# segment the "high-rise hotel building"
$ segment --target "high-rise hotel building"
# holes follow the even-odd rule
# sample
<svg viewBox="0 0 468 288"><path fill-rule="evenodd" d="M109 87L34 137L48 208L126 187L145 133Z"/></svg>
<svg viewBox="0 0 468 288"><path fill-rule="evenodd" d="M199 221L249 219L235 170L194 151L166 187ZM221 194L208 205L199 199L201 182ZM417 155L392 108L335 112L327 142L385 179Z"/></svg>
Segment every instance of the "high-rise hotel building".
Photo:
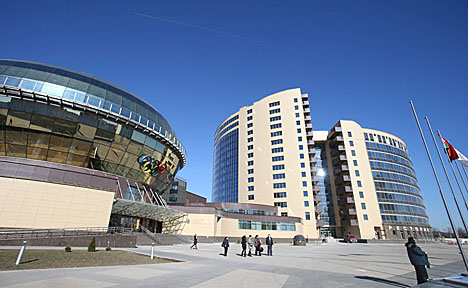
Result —
<svg viewBox="0 0 468 288"><path fill-rule="evenodd" d="M410 236L421 238L431 238L431 229L414 169L406 144L399 138L391 134L376 130L362 128L357 122L340 120L331 130L326 138L315 132L316 145L321 145L324 149L321 160L327 162L329 176L324 181L326 193L331 194L332 201L329 206L335 216L335 223L328 226L336 231L338 235L349 232L355 234L360 238L404 239Z"/></svg>
<svg viewBox="0 0 468 288"><path fill-rule="evenodd" d="M279 216L299 217L302 221L296 224L297 230L310 238L325 236L343 237L347 232L361 239L403 239L409 236L420 238L431 238L431 228L411 160L406 145L400 138L384 132L363 128L354 121L340 121L329 131L312 131L311 114L308 96L299 89L291 89L268 96L247 107L243 107L220 124L215 135L212 201L277 206Z"/></svg>
<svg viewBox="0 0 468 288"><path fill-rule="evenodd" d="M302 94L300 89L291 89L274 94L257 101L253 105L242 108L222 122L215 134L212 202L232 202L271 205L278 207L278 215L300 217L303 221L303 234L311 238L319 238L318 228L321 222L317 219L315 206L321 199L316 195L320 190L318 186L314 186L318 180L316 174L312 128L309 103L307 94Z"/></svg>

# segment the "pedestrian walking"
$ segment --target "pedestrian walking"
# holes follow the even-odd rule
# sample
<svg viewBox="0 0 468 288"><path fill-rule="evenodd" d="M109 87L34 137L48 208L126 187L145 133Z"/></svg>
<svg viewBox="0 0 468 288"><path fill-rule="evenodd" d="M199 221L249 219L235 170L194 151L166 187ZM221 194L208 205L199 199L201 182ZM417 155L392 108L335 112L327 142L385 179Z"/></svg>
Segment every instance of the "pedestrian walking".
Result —
<svg viewBox="0 0 468 288"><path fill-rule="evenodd" d="M267 246L267 254L268 256L272 256L272 247L274 243L273 244L273 240L269 233L268 235L265 242Z"/></svg>
<svg viewBox="0 0 468 288"><path fill-rule="evenodd" d="M224 256L227 256L229 246L229 242L228 237L225 237L223 241L221 246L224 248Z"/></svg>
<svg viewBox="0 0 468 288"><path fill-rule="evenodd" d="M255 255L261 256L261 251L262 253L261 248L262 250L261 245L261 241L257 234L255 237Z"/></svg>
<svg viewBox="0 0 468 288"><path fill-rule="evenodd" d="M253 242L252 235L249 235L248 240L248 245L249 251L248 256L251 257L252 257Z"/></svg>
<svg viewBox="0 0 468 288"><path fill-rule="evenodd" d="M416 240L412 237L408 237L408 241L405 245L407 249L408 256L411 263L414 267L416 272L417 280L418 285L428 281L429 276L425 267L430 268L430 265L427 254L421 248L416 245Z"/></svg>
<svg viewBox="0 0 468 288"><path fill-rule="evenodd" d="M241 241L242 249L241 256L246 257L247 241L247 239L245 235L243 235Z"/></svg>
<svg viewBox="0 0 468 288"><path fill-rule="evenodd" d="M196 233L193 238L193 246L192 244L191 249L195 249L198 250L197 245L198 241Z"/></svg>

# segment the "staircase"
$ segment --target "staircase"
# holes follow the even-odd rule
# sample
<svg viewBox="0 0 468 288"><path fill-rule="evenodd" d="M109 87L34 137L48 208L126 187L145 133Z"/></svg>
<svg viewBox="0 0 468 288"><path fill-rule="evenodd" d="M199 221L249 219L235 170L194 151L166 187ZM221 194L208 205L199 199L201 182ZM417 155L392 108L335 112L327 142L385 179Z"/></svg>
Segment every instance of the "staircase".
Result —
<svg viewBox="0 0 468 288"><path fill-rule="evenodd" d="M153 242L156 245L165 245L184 244L188 244L192 242L189 238L182 235L168 234L153 233L141 226L143 232L139 233L135 233L137 236L137 245L151 245Z"/></svg>

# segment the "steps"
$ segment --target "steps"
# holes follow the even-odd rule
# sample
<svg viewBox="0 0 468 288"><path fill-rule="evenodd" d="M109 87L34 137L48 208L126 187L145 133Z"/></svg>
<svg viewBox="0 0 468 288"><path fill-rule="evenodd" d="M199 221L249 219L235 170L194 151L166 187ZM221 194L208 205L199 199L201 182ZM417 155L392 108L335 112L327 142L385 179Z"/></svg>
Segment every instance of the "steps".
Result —
<svg viewBox="0 0 468 288"><path fill-rule="evenodd" d="M151 245L153 242L156 245L165 245L184 244L188 244L192 242L189 238L182 235L167 234L153 233L145 229L142 229L143 232L139 233L134 233L137 237L137 245Z"/></svg>

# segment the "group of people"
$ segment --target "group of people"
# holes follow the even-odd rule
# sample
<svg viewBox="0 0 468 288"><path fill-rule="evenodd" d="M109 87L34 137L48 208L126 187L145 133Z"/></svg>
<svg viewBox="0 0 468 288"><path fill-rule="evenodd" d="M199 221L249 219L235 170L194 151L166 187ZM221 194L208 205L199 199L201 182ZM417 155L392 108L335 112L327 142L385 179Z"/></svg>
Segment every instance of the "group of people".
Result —
<svg viewBox="0 0 468 288"><path fill-rule="evenodd" d="M251 234L247 238L244 234L241 239L242 251L240 256L247 257L247 256L252 257L252 250L255 249L255 256L262 256L262 253L264 250L262 246L262 242L257 234L253 239ZM272 247L274 243L273 239L269 233L265 240L265 244L267 245L267 255L272 257ZM225 237L221 245L224 249L224 256L227 256L229 245L229 241L228 237ZM247 247L249 251L247 255L247 253Z"/></svg>

